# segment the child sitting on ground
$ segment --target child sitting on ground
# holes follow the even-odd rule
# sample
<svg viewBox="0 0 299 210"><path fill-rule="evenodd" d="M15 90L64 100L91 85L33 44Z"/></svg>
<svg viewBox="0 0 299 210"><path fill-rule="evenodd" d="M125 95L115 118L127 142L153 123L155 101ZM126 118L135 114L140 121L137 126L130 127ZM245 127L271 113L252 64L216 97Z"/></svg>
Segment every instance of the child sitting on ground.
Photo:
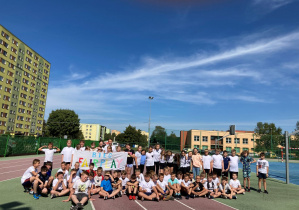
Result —
<svg viewBox="0 0 299 210"><path fill-rule="evenodd" d="M178 199L182 199L180 192L181 188L178 181L176 177L176 175L174 172L171 174L171 178L168 180L168 184L169 188L173 190L173 197Z"/></svg>
<svg viewBox="0 0 299 210"><path fill-rule="evenodd" d="M104 200L108 200L106 199L111 198L115 199L115 195L119 193L120 190L118 189L113 191L112 184L114 181L114 179L108 170L107 172L106 170L105 174L104 179L105 180L101 181L101 194L104 198Z"/></svg>
<svg viewBox="0 0 299 210"><path fill-rule="evenodd" d="M158 175L157 174L153 174L152 177L152 181L153 181L155 185L157 185Z"/></svg>
<svg viewBox="0 0 299 210"><path fill-rule="evenodd" d="M190 172L188 176L189 176L191 182L193 183L195 181L193 177L194 176L193 172Z"/></svg>
<svg viewBox="0 0 299 210"><path fill-rule="evenodd" d="M98 167L97 170L97 175L94 177L95 185L96 188L100 188L101 184L101 181L104 180L104 176L102 175L102 171L103 171L102 167Z"/></svg>
<svg viewBox="0 0 299 210"><path fill-rule="evenodd" d="M150 173L146 173L144 177L146 179L140 183L139 186L139 191L138 195L140 196L142 201L145 199L159 202L159 196L156 188L154 183L150 180L151 175Z"/></svg>
<svg viewBox="0 0 299 210"><path fill-rule="evenodd" d="M235 173L233 173L232 176L233 179L230 180L229 184L231 188L231 191L237 194L245 194L245 190L243 189L242 188L240 182L237 178L237 174Z"/></svg>
<svg viewBox="0 0 299 210"><path fill-rule="evenodd" d="M266 159L265 161L265 153L261 153L260 155L260 159L257 161L256 168L257 173L256 173L259 180L258 181L258 188L259 186L258 192L261 193L261 183L263 179L264 190L264 193L268 194L268 192L266 188L266 178L268 178L269 170L269 163Z"/></svg>
<svg viewBox="0 0 299 210"><path fill-rule="evenodd" d="M121 182L122 188L121 193L125 195L127 190L127 183L129 180L127 177L127 173L126 171L122 171L121 173L121 177L120 179L122 183Z"/></svg>
<svg viewBox="0 0 299 210"><path fill-rule="evenodd" d="M212 177L214 178L212 180L214 184L215 185L218 187L220 183L218 177L217 173L213 173Z"/></svg>
<svg viewBox="0 0 299 210"><path fill-rule="evenodd" d="M93 172L94 176L96 175L96 171L92 170L94 169L94 163L90 163L89 165L89 169L87 170L86 170L89 175L91 172Z"/></svg>
<svg viewBox="0 0 299 210"><path fill-rule="evenodd" d="M26 170L21 179L21 184L22 184L24 188L24 192L29 192L32 187L32 185L36 178L38 174L38 169L37 169L40 165L40 160L38 159L34 159L33 162L33 166L30 167ZM33 191L32 192L33 194Z"/></svg>
<svg viewBox="0 0 299 210"><path fill-rule="evenodd" d="M190 199L189 198L192 192L193 185L191 181L190 182L190 178L189 176L185 174L184 176L184 180L182 180L181 185L181 189L182 193L185 193L186 195L186 199ZM193 175L192 176L193 178Z"/></svg>
<svg viewBox="0 0 299 210"><path fill-rule="evenodd" d="M136 174L132 174L130 179L127 183L127 189L129 196L129 200L136 200L137 193L138 191L138 187L139 183L136 178Z"/></svg>
<svg viewBox="0 0 299 210"><path fill-rule="evenodd" d="M82 172L83 171L79 168L80 164L79 162L76 162L75 165L74 165L77 172L76 171L76 176L81 177Z"/></svg>
<svg viewBox="0 0 299 210"><path fill-rule="evenodd" d="M59 197L65 195L70 191L67 187L67 183L65 179L64 180L64 176L63 172L59 172L57 173L57 177L58 178L54 179L53 184L53 189L51 191L51 199L52 199L58 196Z"/></svg>
<svg viewBox="0 0 299 210"><path fill-rule="evenodd" d="M136 168L135 172L137 181L140 183L143 181L144 181L144 175L142 174L140 169L138 168Z"/></svg>
<svg viewBox="0 0 299 210"><path fill-rule="evenodd" d="M181 185L181 183L183 180L183 173L180 171L178 171L177 174L177 178L180 185Z"/></svg>
<svg viewBox="0 0 299 210"><path fill-rule="evenodd" d="M64 176L64 179L67 179L68 175L68 170L66 168L66 163L64 162L61 163L61 168L56 172L58 173L59 172L63 172Z"/></svg>
<svg viewBox="0 0 299 210"><path fill-rule="evenodd" d="M113 177L114 181L112 183L113 190L118 190L117 196L118 195L120 197L122 196L120 192L121 192L122 187L121 186L122 181L120 180L118 176L118 172L116 171L113 172Z"/></svg>
<svg viewBox="0 0 299 210"><path fill-rule="evenodd" d="M164 174L162 173L159 174L159 180L158 178L156 187L157 191L161 196L163 200L168 200L172 198L173 200L172 193L173 195L173 190L169 188L168 184L169 183L164 181Z"/></svg>
<svg viewBox="0 0 299 210"><path fill-rule="evenodd" d="M77 172L77 170L76 169L72 169L70 173L70 175L68 175L66 181L67 179L67 184L68 188L70 191L70 193L68 199L62 201L65 202L69 202L74 192L73 186L76 181L80 179L80 177L76 176Z"/></svg>
<svg viewBox="0 0 299 210"><path fill-rule="evenodd" d="M200 175L200 182L204 185L206 183L207 179L205 178L206 176L205 172L202 172Z"/></svg>
<svg viewBox="0 0 299 210"><path fill-rule="evenodd" d="M72 206L71 209L72 210L82 209L84 204L89 200L87 199L94 200L92 199L91 199L90 182L88 179L88 174L85 170L81 175L81 178L75 182L73 186L74 192L74 193L71 198L75 206Z"/></svg>
<svg viewBox="0 0 299 210"><path fill-rule="evenodd" d="M168 180L171 178L170 169L168 166L164 168L164 181L168 183Z"/></svg>
<svg viewBox="0 0 299 210"><path fill-rule="evenodd" d="M48 188L50 188L49 182L49 178L50 178L47 174L47 172L48 170L46 166L42 166L41 168L41 172L39 172L34 182L33 187L34 194L33 195L34 199L40 199L38 198L42 195L41 194L45 196L48 194Z"/></svg>
<svg viewBox="0 0 299 210"><path fill-rule="evenodd" d="M200 180L201 180L200 176L196 176L196 180L193 184L192 194L189 196L193 198L198 197L204 196L209 193L208 192L208 191L201 182ZM203 172L204 174L206 173L204 172Z"/></svg>
<svg viewBox="0 0 299 210"><path fill-rule="evenodd" d="M214 175L210 174L208 175L208 179L204 186L209 192L208 193L208 197L209 199L213 199L218 197L221 196L221 192L218 192L218 186L214 184L213 180L213 176Z"/></svg>
<svg viewBox="0 0 299 210"><path fill-rule="evenodd" d="M237 196L235 196L235 193L231 191L231 187L229 185L227 181L228 181L228 178L226 177L222 177L222 180L220 185L219 186L219 191L221 192L222 196L222 197L226 199L226 198L233 199L237 199Z"/></svg>

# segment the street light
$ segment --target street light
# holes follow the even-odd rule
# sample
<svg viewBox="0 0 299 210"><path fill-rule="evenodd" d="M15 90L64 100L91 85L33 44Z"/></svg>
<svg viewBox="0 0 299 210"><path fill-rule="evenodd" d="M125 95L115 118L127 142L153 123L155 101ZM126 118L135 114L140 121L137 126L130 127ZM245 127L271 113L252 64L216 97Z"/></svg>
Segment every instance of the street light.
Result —
<svg viewBox="0 0 299 210"><path fill-rule="evenodd" d="M148 131L149 135L148 140L148 148L150 145L150 127L151 113L151 101L155 98L151 96L149 96L150 106L149 118Z"/></svg>

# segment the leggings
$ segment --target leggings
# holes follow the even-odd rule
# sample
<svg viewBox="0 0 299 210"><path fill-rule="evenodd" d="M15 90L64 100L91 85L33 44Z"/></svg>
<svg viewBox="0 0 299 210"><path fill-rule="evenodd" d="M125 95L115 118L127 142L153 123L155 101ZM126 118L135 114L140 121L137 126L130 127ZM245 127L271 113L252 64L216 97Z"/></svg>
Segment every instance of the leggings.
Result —
<svg viewBox="0 0 299 210"><path fill-rule="evenodd" d="M159 174L159 170L160 162L154 162L155 167L155 171L157 175Z"/></svg>
<svg viewBox="0 0 299 210"><path fill-rule="evenodd" d="M144 171L144 165L139 165L141 175Z"/></svg>

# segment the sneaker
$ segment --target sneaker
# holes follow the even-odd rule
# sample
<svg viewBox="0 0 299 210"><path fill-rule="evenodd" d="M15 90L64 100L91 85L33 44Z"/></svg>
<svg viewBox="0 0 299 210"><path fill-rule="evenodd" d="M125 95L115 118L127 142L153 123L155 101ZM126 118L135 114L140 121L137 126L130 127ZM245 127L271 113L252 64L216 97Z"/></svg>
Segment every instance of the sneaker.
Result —
<svg viewBox="0 0 299 210"><path fill-rule="evenodd" d="M131 194L129 197L129 200L132 200L133 198Z"/></svg>
<svg viewBox="0 0 299 210"><path fill-rule="evenodd" d="M107 200L109 198L106 196L105 195L104 200Z"/></svg>
<svg viewBox="0 0 299 210"><path fill-rule="evenodd" d="M172 195L169 200L170 200L174 201L174 197Z"/></svg>
<svg viewBox="0 0 299 210"><path fill-rule="evenodd" d="M136 200L136 196L132 196L133 200Z"/></svg>
<svg viewBox="0 0 299 210"><path fill-rule="evenodd" d="M125 190L123 194L126 195L126 191Z"/></svg>
<svg viewBox="0 0 299 210"><path fill-rule="evenodd" d="M222 198L227 199L227 196L222 195Z"/></svg>
<svg viewBox="0 0 299 210"><path fill-rule="evenodd" d="M145 198L141 197L141 201L144 201L144 199Z"/></svg>
<svg viewBox="0 0 299 210"><path fill-rule="evenodd" d="M250 188L246 191L250 192L251 191Z"/></svg>
<svg viewBox="0 0 299 210"><path fill-rule="evenodd" d="M237 196L232 196L232 199L237 199Z"/></svg>
<svg viewBox="0 0 299 210"><path fill-rule="evenodd" d="M122 193L120 191L118 195L120 197L122 197Z"/></svg>
<svg viewBox="0 0 299 210"><path fill-rule="evenodd" d="M115 200L115 196L113 196L112 199Z"/></svg>
<svg viewBox="0 0 299 210"><path fill-rule="evenodd" d="M190 196L188 194L185 198L188 200Z"/></svg>
<svg viewBox="0 0 299 210"><path fill-rule="evenodd" d="M24 186L24 191L25 193L29 193L30 192L30 188L25 188Z"/></svg>
<svg viewBox="0 0 299 210"><path fill-rule="evenodd" d="M265 195L266 194L269 194L267 190L264 190Z"/></svg>
<svg viewBox="0 0 299 210"><path fill-rule="evenodd" d="M72 205L70 209L71 210L77 210L76 206Z"/></svg>
<svg viewBox="0 0 299 210"><path fill-rule="evenodd" d="M33 198L37 200L38 199L39 199L38 195L37 194L33 194Z"/></svg>
<svg viewBox="0 0 299 210"><path fill-rule="evenodd" d="M159 198L158 200L156 197L151 199L153 200L151 201L155 201L159 202Z"/></svg>
<svg viewBox="0 0 299 210"><path fill-rule="evenodd" d="M77 206L76 204L77 209L83 209L83 205L81 203L77 203Z"/></svg>
<svg viewBox="0 0 299 210"><path fill-rule="evenodd" d="M261 189L260 189L256 191L259 193L261 193Z"/></svg>
<svg viewBox="0 0 299 210"><path fill-rule="evenodd" d="M245 191L241 194L245 195Z"/></svg>
<svg viewBox="0 0 299 210"><path fill-rule="evenodd" d="M192 194L189 196L194 199L196 197L194 196L196 195Z"/></svg>
<svg viewBox="0 0 299 210"><path fill-rule="evenodd" d="M178 198L180 201L182 198L182 197L179 193Z"/></svg>
<svg viewBox="0 0 299 210"><path fill-rule="evenodd" d="M34 193L34 191L32 190L30 190L29 194L33 195Z"/></svg>
<svg viewBox="0 0 299 210"><path fill-rule="evenodd" d="M210 195L209 198L210 199L214 199L214 197Z"/></svg>
<svg viewBox="0 0 299 210"><path fill-rule="evenodd" d="M51 194L51 199L56 198L56 195L55 194Z"/></svg>

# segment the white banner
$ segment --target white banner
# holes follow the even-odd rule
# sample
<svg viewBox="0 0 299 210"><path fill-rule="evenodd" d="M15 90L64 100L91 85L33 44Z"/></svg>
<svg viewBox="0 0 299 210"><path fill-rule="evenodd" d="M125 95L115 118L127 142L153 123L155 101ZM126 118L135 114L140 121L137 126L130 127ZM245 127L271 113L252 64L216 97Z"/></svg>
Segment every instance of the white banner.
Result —
<svg viewBox="0 0 299 210"><path fill-rule="evenodd" d="M76 162L79 162L79 167L83 170L87 170L89 169L89 165L90 163L94 163L94 169L95 171L98 167L102 167L104 171L109 170L125 170L125 167L127 163L127 157L128 153L126 152L122 152L102 153L90 151L75 151L73 158L72 167L73 169Z"/></svg>

